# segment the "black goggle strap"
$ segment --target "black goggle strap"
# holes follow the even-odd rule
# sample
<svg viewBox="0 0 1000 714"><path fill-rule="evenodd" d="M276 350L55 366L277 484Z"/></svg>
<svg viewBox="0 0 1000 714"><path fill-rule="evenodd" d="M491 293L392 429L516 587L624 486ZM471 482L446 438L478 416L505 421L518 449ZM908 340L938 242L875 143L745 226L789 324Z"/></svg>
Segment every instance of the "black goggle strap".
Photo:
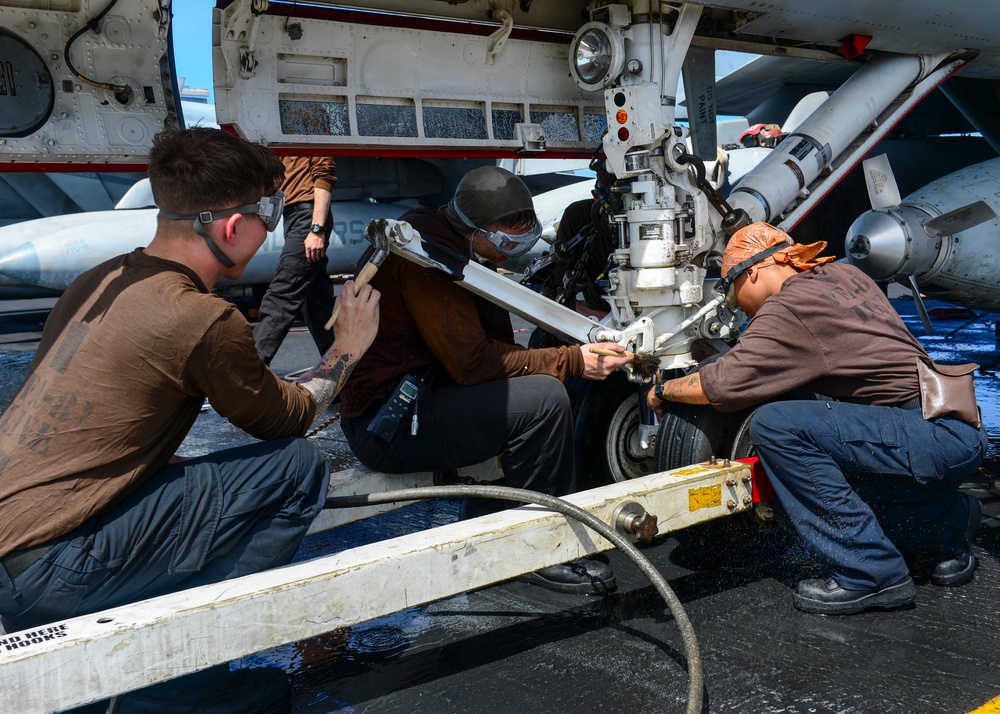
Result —
<svg viewBox="0 0 1000 714"><path fill-rule="evenodd" d="M722 280L716 285L716 290L720 295L727 296L729 291L736 279L752 266L762 261L773 254L786 249L794 244L788 242L784 242L760 252L734 266Z"/></svg>
<svg viewBox="0 0 1000 714"><path fill-rule="evenodd" d="M476 232L489 233L484 229L482 229L475 225L461 210L458 206L457 201L454 197L449 204L456 214L463 222L468 227L472 229ZM470 258L473 256L474 250L472 246L472 242L470 239L469 246L469 254Z"/></svg>
<svg viewBox="0 0 1000 714"><path fill-rule="evenodd" d="M486 233L485 229L481 229L470 220L459 207L456 199L453 198L450 204L452 208L465 225L475 230L482 230Z"/></svg>
<svg viewBox="0 0 1000 714"><path fill-rule="evenodd" d="M221 249L215 242L204 228L204 225L212 221L248 211L248 206L239 208L213 212L207 211L194 215L183 215L170 212L160 209L160 214L169 219L176 220L193 220L193 228L205 241L209 249L224 267L232 268L235 264Z"/></svg>

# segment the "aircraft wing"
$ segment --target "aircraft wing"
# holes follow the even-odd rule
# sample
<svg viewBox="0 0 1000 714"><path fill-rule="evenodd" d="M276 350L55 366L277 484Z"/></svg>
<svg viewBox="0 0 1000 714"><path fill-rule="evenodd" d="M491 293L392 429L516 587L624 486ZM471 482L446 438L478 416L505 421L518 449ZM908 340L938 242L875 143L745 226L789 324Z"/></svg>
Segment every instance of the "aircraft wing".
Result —
<svg viewBox="0 0 1000 714"><path fill-rule="evenodd" d="M718 80L716 86L717 111L719 115L745 116L750 125L761 123L783 124L797 103L808 94L823 91L832 93L857 71L860 65L852 62L830 62L806 58L762 56ZM932 136L973 133L977 131L948 98L940 91L936 91L919 104L897 127L898 134L912 136ZM997 105L996 82L957 76L948 80L944 89L959 90L975 96L977 104L984 105L990 99Z"/></svg>

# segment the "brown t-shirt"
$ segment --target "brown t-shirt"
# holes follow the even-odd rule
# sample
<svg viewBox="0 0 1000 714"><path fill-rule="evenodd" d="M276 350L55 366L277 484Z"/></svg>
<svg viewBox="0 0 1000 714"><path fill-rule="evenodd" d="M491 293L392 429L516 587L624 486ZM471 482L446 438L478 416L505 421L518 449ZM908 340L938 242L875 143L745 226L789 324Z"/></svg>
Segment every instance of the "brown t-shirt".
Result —
<svg viewBox="0 0 1000 714"><path fill-rule="evenodd" d="M68 289L50 314L27 379L0 418L0 555L63 535L125 497L169 461L193 424L206 396L217 412L258 439L268 439L303 434L314 418L315 403L307 389L281 381L258 359L249 325L232 305L205 290L197 276L182 265L149 256L140 249L84 272Z"/></svg>
<svg viewBox="0 0 1000 714"><path fill-rule="evenodd" d="M761 404L801 387L836 400L869 405L892 406L919 396L916 366L918 357L927 355L877 285L854 266L836 262L796 274L784 282L778 293L766 299L735 347L724 356L700 369L701 384L711 404L721 411L732 412Z"/></svg>

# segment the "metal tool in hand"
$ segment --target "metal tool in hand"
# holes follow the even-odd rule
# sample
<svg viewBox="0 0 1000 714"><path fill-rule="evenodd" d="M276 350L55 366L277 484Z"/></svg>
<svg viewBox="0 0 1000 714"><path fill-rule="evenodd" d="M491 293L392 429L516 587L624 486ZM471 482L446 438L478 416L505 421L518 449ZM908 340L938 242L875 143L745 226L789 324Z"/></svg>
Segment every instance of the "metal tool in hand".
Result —
<svg viewBox="0 0 1000 714"><path fill-rule="evenodd" d="M374 219L369 223L364 236L374 247L374 251L365 264L357 274L354 280L354 292L355 296L359 293L362 287L370 282L389 254L390 234L396 228L390 228L389 224L385 218ZM326 331L332 329L338 317L343 302L338 302L329 320L325 326Z"/></svg>

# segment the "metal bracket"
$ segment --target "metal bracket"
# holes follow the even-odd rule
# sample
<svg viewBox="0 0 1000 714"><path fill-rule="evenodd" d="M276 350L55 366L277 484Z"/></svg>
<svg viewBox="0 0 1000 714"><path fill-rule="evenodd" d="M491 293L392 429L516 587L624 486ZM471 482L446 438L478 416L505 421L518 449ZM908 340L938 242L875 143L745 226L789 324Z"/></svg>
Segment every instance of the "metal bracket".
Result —
<svg viewBox="0 0 1000 714"><path fill-rule="evenodd" d="M543 129L539 124L521 123L517 123L515 126L516 133L523 146L519 150L520 153L533 153L545 151L546 146L546 140Z"/></svg>
<svg viewBox="0 0 1000 714"><path fill-rule="evenodd" d="M495 12L495 18L500 19L502 23L501 27L499 28L487 38L485 65L492 65L499 54L512 31L513 25L513 19L510 13L505 10L499 10Z"/></svg>

